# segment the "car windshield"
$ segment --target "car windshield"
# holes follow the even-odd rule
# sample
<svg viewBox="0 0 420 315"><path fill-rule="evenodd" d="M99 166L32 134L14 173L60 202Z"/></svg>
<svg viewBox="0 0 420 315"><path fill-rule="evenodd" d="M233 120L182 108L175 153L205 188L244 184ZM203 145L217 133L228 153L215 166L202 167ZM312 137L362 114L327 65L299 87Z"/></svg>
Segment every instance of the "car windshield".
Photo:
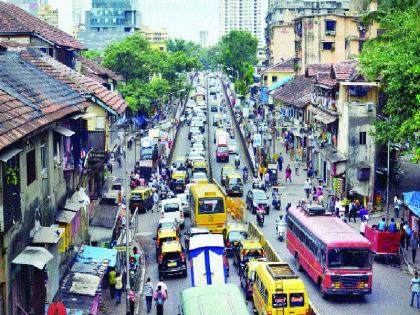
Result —
<svg viewBox="0 0 420 315"><path fill-rule="evenodd" d="M247 238L248 236L247 232L243 231L231 231L229 234L229 242L239 241Z"/></svg>
<svg viewBox="0 0 420 315"><path fill-rule="evenodd" d="M181 260L179 252L167 252L163 254L163 260L166 261Z"/></svg>
<svg viewBox="0 0 420 315"><path fill-rule="evenodd" d="M328 267L336 269L336 268L341 269L367 269L371 268L371 252L367 249L343 248L336 248L328 250Z"/></svg>
<svg viewBox="0 0 420 315"><path fill-rule="evenodd" d="M175 224L172 222L162 222L164 223L160 223L158 227L158 229L173 229L175 228Z"/></svg>
<svg viewBox="0 0 420 315"><path fill-rule="evenodd" d="M248 250L248 252L246 254L247 257L250 258L258 258L262 257L262 250L256 249L251 249L253 250Z"/></svg>
<svg viewBox="0 0 420 315"><path fill-rule="evenodd" d="M223 146L222 147L218 147L217 150L219 153L224 153L228 152L228 148Z"/></svg>
<svg viewBox="0 0 420 315"><path fill-rule="evenodd" d="M242 182L240 178L230 178L229 181L229 186L241 186L242 184Z"/></svg>
<svg viewBox="0 0 420 315"><path fill-rule="evenodd" d="M200 133L200 131L198 127L191 127L190 131L192 132L190 133Z"/></svg>
<svg viewBox="0 0 420 315"><path fill-rule="evenodd" d="M198 201L198 213L201 214L213 214L224 213L224 203L222 198L203 198Z"/></svg>
<svg viewBox="0 0 420 315"><path fill-rule="evenodd" d="M262 191L257 190L259 191L254 191L253 194L255 200L266 200L267 198L264 192Z"/></svg>
<svg viewBox="0 0 420 315"><path fill-rule="evenodd" d="M236 146L236 142L234 141L228 141L228 145L231 146Z"/></svg>
<svg viewBox="0 0 420 315"><path fill-rule="evenodd" d="M194 173L193 178L194 179L207 179L207 177L205 173Z"/></svg>
<svg viewBox="0 0 420 315"><path fill-rule="evenodd" d="M175 212L179 211L179 205L176 203L172 203L168 204L165 204L164 207L164 212L167 213L171 212Z"/></svg>

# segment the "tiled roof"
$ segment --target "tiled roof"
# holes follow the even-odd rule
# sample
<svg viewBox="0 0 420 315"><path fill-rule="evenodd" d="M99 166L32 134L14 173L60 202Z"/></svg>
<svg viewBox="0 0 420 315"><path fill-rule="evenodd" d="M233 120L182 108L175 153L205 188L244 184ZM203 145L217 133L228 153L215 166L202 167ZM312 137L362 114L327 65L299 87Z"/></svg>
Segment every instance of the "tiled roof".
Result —
<svg viewBox="0 0 420 315"><path fill-rule="evenodd" d="M349 80L355 72L356 71L356 67L358 63L357 60L347 60L345 61L339 62L333 65L333 69L335 76L336 80L343 81Z"/></svg>
<svg viewBox="0 0 420 315"><path fill-rule="evenodd" d="M327 87L332 88L337 84L337 81L335 79L327 78L321 78L323 79L318 79L316 82L316 83Z"/></svg>
<svg viewBox="0 0 420 315"><path fill-rule="evenodd" d="M59 81L44 73L29 63L22 59L20 52L6 52L0 53L0 150L17 141L23 137L43 126L62 118L67 115L73 113L83 110L88 106L88 102L76 91Z"/></svg>
<svg viewBox="0 0 420 315"><path fill-rule="evenodd" d="M62 46L80 50L86 49L84 45L70 35L47 23L14 5L8 3L0 2L0 34L35 34L59 46Z"/></svg>
<svg viewBox="0 0 420 315"><path fill-rule="evenodd" d="M295 106L301 108L305 106L310 100L311 94L313 91L313 85L312 78L305 77L303 74L299 76L295 77L295 79L290 81L286 84L280 89L276 91L273 95L274 98L283 102L287 104Z"/></svg>
<svg viewBox="0 0 420 315"><path fill-rule="evenodd" d="M328 63L324 64L311 64L307 66L307 76L312 77L316 76L318 73L323 72L331 72L331 70L332 64Z"/></svg>
<svg viewBox="0 0 420 315"><path fill-rule="evenodd" d="M112 79L112 80L119 81L123 80L123 77L110 70L103 66L90 59L80 56L79 59L82 65L82 72L84 75L96 80L97 81L102 84L107 83L106 77L108 77Z"/></svg>
<svg viewBox="0 0 420 315"><path fill-rule="evenodd" d="M264 70L263 72L274 71L281 71L294 72L294 61L293 59L289 59L289 60L284 61L270 67Z"/></svg>
<svg viewBox="0 0 420 315"><path fill-rule="evenodd" d="M24 53L24 57L34 65L55 78L67 84L81 93L86 94L90 94L116 113L121 114L126 110L128 104L121 96L116 93L109 90L97 81L79 73L50 57L34 49L29 49Z"/></svg>

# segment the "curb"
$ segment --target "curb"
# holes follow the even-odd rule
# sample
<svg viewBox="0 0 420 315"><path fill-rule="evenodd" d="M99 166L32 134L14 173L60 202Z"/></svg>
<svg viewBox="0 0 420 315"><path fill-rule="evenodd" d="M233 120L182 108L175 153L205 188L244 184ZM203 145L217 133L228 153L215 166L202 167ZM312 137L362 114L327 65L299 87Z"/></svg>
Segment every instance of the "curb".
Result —
<svg viewBox="0 0 420 315"><path fill-rule="evenodd" d="M141 298L143 294L143 290L145 277L146 265L145 258L145 254L143 248L139 245L141 244L137 243L141 258L141 273L138 286L137 289L138 289L136 295L136 301L137 301L135 309L135 314L140 314L140 310ZM135 234L134 239L136 239L136 235Z"/></svg>

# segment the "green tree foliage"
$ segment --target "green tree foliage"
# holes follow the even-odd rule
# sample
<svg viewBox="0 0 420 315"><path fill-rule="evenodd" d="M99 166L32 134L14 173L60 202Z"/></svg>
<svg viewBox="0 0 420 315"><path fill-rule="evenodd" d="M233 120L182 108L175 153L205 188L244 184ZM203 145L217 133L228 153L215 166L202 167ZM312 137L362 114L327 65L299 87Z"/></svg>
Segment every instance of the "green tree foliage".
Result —
<svg viewBox="0 0 420 315"><path fill-rule="evenodd" d="M252 73L249 77L250 70L257 62L257 52L258 40L249 32L237 30L233 30L228 34L222 37L218 44L218 49L219 53L217 56L218 63L223 66L223 70L233 76L236 80L235 85L239 88L238 92L243 95L246 94L248 85L252 82Z"/></svg>
<svg viewBox="0 0 420 315"><path fill-rule="evenodd" d="M200 52L201 46L191 41L183 40L185 39L169 39L167 43L167 48L168 52L176 53L177 52L182 52L189 57L194 57L198 58Z"/></svg>
<svg viewBox="0 0 420 315"><path fill-rule="evenodd" d="M82 51L81 55L89 59L99 58L102 57L102 53L100 51L92 50L88 50L86 51Z"/></svg>
<svg viewBox="0 0 420 315"><path fill-rule="evenodd" d="M389 140L395 143L404 143L409 142L414 145L420 129L420 27L419 20L420 10L414 7L406 10L395 10L381 18L381 26L385 31L382 35L368 42L364 46L360 59L362 69L369 78L373 79L380 78L382 86L387 95L387 101L382 114L388 118L384 120L378 120L375 127L375 137L381 144ZM417 149L417 160L420 154Z"/></svg>
<svg viewBox="0 0 420 315"><path fill-rule="evenodd" d="M164 52L151 48L147 40L143 38L140 34L136 34L127 38L120 42L112 44L105 50L103 64L110 69L124 76L126 82L125 86L120 87L121 92L129 104L129 108L134 112L139 110L151 113L164 102L169 94L175 94L180 90L185 89L185 77L181 73L197 68L199 64L198 57L187 55L184 51L180 50L173 52Z"/></svg>

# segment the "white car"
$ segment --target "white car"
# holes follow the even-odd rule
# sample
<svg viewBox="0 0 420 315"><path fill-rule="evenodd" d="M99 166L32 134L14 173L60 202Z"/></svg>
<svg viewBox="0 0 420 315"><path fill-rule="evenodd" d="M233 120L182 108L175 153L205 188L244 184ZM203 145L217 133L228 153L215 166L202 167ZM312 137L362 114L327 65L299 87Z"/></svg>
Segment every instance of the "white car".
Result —
<svg viewBox="0 0 420 315"><path fill-rule="evenodd" d="M205 150L200 148L193 148L195 147L191 148L190 153L199 153L204 159L205 155Z"/></svg>
<svg viewBox="0 0 420 315"><path fill-rule="evenodd" d="M192 146L192 148L198 150L203 150L204 152L205 148L204 145L202 143L198 142L197 143L193 143Z"/></svg>
<svg viewBox="0 0 420 315"><path fill-rule="evenodd" d="M200 134L198 135L196 135L192 136L191 140L191 144L193 145L196 144L200 144L204 146L205 144L205 139L204 135Z"/></svg>
<svg viewBox="0 0 420 315"><path fill-rule="evenodd" d="M228 150L229 154L236 154L237 152L237 144L235 140L230 139L229 141L228 139Z"/></svg>
<svg viewBox="0 0 420 315"><path fill-rule="evenodd" d="M201 153L199 152L190 152L190 153L187 159L187 163L191 166L192 166L193 162L197 160L205 160L205 159Z"/></svg>
<svg viewBox="0 0 420 315"><path fill-rule="evenodd" d="M208 184L208 178L206 174L207 173L201 172L195 172L192 177L191 180L192 183L203 183L207 182Z"/></svg>
<svg viewBox="0 0 420 315"><path fill-rule="evenodd" d="M171 198L169 199L165 199L161 201L161 218L172 218L176 220L176 221L180 223L181 228L183 228L184 224L184 216L182 206L182 202L180 198Z"/></svg>

